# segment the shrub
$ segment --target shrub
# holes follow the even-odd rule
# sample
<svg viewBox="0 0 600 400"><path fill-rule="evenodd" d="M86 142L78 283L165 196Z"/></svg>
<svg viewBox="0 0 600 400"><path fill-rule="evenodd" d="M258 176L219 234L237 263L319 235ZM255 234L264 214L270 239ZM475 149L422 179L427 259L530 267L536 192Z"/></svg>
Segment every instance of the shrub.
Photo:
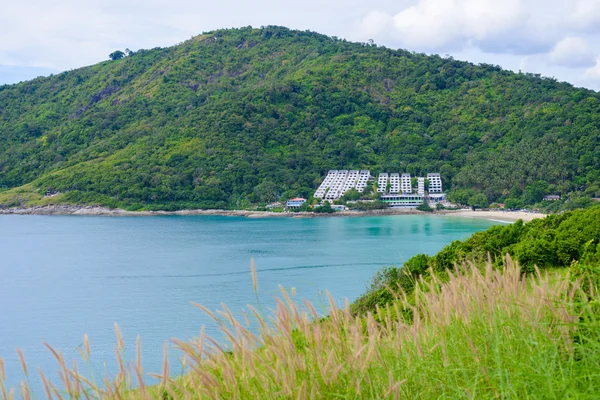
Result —
<svg viewBox="0 0 600 400"><path fill-rule="evenodd" d="M432 212L433 210L425 200L424 202L420 204L420 205L416 207L417 210L427 212Z"/></svg>

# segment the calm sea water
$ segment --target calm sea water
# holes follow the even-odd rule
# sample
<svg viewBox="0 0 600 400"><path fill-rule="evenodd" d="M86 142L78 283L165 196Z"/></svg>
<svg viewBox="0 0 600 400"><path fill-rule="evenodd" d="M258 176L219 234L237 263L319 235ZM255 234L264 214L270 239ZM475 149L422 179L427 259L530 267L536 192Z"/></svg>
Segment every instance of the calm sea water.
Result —
<svg viewBox="0 0 600 400"><path fill-rule="evenodd" d="M126 356L133 361L135 337L140 334L142 345L142 360L146 372L160 372L163 344L173 337L185 339L198 336L202 325L206 323L206 332L219 338L217 329L204 314L190 304L195 301L215 310L224 301L232 311L240 312L248 304L256 304L250 273L250 260L254 258L258 271L260 301L264 307L272 306L280 284L286 288L296 287L297 298L308 299L325 310L324 290L328 290L341 305L345 297L351 301L364 292L369 280L378 269L386 265L398 265L417 253L434 253L453 240L464 238L495 223L490 221L436 216L391 216L383 217L294 219L290 218L254 219L231 217L98 217L66 216L0 216L0 356L5 361L9 384L15 384L23 378L15 348L21 348L32 372L40 368L57 382L57 364L42 343L46 341L62 351L67 361L80 359L78 351L85 333L90 336L92 355L92 371L98 374L115 371L114 352L115 341L114 323L118 323L125 338ZM38 374L33 374L31 384L39 389ZM177 361L176 353L172 352L171 360Z"/></svg>

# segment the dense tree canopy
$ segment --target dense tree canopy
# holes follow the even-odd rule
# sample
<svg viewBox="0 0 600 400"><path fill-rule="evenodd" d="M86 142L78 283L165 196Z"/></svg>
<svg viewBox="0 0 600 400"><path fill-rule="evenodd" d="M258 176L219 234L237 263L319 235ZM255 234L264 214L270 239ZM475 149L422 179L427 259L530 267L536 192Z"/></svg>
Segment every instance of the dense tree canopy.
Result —
<svg viewBox="0 0 600 400"><path fill-rule="evenodd" d="M600 197L600 94L529 74L516 74L492 65L475 65L437 56L428 56L278 27L246 28L208 32L173 47L137 51L128 57L14 85L0 86L0 190L30 184L36 189L66 193L61 200L137 208L238 207L249 203L269 201L284 193L310 196L328 169L351 168L424 174L439 171L447 187L473 189L478 206L508 196L515 190L535 200L544 192L566 193L578 189Z"/></svg>

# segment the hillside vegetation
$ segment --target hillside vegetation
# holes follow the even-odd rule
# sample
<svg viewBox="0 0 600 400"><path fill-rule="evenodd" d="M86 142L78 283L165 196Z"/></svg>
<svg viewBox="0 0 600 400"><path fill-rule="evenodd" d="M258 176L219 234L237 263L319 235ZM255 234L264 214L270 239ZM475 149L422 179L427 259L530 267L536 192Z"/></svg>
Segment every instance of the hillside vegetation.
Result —
<svg viewBox="0 0 600 400"><path fill-rule="evenodd" d="M575 191L600 198L600 93L528 74L516 74L492 65L475 65L457 60L341 40L318 34L277 27L247 28L208 32L173 47L142 50L123 58L14 85L0 86L0 205L9 206L39 202L44 194L59 192L52 202L93 203L130 209L235 208L273 200L279 196L311 195L328 169L350 168L417 173L440 171L447 187L484 193L488 201L516 199L530 205L546 193L565 194Z"/></svg>

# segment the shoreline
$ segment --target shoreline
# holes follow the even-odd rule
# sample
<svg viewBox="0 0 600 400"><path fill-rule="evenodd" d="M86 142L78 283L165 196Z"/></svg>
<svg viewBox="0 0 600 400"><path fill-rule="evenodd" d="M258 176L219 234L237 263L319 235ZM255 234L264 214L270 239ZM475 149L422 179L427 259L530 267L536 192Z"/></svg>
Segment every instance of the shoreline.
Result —
<svg viewBox="0 0 600 400"><path fill-rule="evenodd" d="M105 207L93 206L59 205L52 205L28 208L12 208L0 209L0 215L72 215L95 216L226 216L254 218L305 218L338 217L382 216L397 215L426 215L449 216L492 220L493 221L510 223L521 219L525 222L538 218L544 218L546 214L520 211L503 211L499 210L475 211L469 209L455 210L443 210L431 212L424 212L413 209L397 208L363 211L339 211L332 214L323 214L308 212L282 212L239 210L206 210L202 209L192 210L164 211L128 211L121 209L110 209Z"/></svg>

